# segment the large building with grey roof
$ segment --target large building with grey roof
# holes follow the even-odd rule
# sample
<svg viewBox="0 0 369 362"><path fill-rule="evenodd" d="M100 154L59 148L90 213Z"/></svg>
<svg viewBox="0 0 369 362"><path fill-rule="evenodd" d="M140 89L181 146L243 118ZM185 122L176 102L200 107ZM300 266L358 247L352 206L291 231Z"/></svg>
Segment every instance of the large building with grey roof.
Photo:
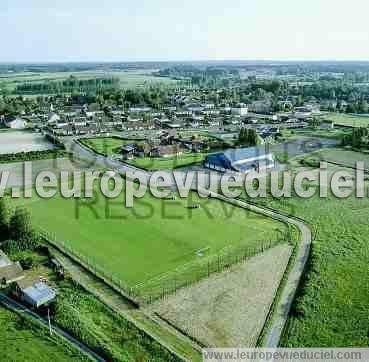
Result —
<svg viewBox="0 0 369 362"><path fill-rule="evenodd" d="M232 149L226 150L226 151L213 154L207 156L204 161L204 167L221 172L228 172L247 173L251 171L260 171L273 168L275 167L275 161L272 153L268 151L265 147L261 146L262 147L255 147Z"/></svg>

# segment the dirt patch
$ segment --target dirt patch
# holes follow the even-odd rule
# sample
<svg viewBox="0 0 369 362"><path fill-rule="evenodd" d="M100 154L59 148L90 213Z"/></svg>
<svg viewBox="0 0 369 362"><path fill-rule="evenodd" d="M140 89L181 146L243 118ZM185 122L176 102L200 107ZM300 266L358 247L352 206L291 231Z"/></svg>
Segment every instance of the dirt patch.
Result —
<svg viewBox="0 0 369 362"><path fill-rule="evenodd" d="M291 255L292 247L284 243L275 247L242 263L187 288L179 290L176 294L154 303L149 307L149 311L159 314L162 318L197 340L202 344L209 347L251 347L255 346L259 335L262 329L269 310Z"/></svg>

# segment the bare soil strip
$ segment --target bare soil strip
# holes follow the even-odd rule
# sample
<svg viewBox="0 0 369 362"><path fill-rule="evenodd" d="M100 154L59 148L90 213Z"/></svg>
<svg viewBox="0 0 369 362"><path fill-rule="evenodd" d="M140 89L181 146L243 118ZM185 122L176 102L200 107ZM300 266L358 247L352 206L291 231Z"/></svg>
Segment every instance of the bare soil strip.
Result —
<svg viewBox="0 0 369 362"><path fill-rule="evenodd" d="M255 346L264 324L292 252L292 247L286 243L275 247L263 253L218 274L213 275L187 288L182 289L165 299L155 302L149 307L150 311L158 314L165 320L204 345L210 347L251 347Z"/></svg>

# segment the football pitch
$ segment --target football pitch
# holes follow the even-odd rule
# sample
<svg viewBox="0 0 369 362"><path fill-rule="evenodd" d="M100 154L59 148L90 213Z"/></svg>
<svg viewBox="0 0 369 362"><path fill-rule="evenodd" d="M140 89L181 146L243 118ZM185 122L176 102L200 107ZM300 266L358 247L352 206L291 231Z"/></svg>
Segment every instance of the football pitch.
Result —
<svg viewBox="0 0 369 362"><path fill-rule="evenodd" d="M157 199L150 195L135 200L134 208L125 208L124 195L115 199L107 199L100 193L96 191L95 198L90 202L73 199L66 199L59 195L50 199L41 199L34 194L33 199L19 199L20 203L30 210L34 226L46 230L52 234L55 239L88 258L108 274L112 274L130 288L189 264L204 261L215 256L244 248L259 250L261 245L267 245L278 240L282 240L287 227L282 223L214 199L202 199L195 193L190 193L188 199L179 198L172 200ZM200 208L190 208L195 204L199 204Z"/></svg>

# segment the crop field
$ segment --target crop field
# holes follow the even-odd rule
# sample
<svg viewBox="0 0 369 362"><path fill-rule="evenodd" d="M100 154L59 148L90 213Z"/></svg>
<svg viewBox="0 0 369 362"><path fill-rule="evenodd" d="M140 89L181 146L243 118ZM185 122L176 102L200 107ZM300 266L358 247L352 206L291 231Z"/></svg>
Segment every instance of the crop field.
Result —
<svg viewBox="0 0 369 362"><path fill-rule="evenodd" d="M282 278L291 254L292 247L286 243L279 245L251 258L247 261L233 266L229 269L211 276L164 299L155 302L148 308L208 347L255 347Z"/></svg>
<svg viewBox="0 0 369 362"><path fill-rule="evenodd" d="M153 70L138 70L116 71L109 71L97 70L95 71L87 71L43 73L18 73L4 74L0 75L0 83L5 88L10 91L14 90L17 85L27 82L61 81L67 79L71 76L77 77L79 79L87 79L112 77L119 78L121 88L133 88L139 86L144 86L162 84L174 84L177 82L168 78L152 76L151 74Z"/></svg>
<svg viewBox="0 0 369 362"><path fill-rule="evenodd" d="M76 361L87 360L84 356L57 341L54 337L50 337L47 330L42 329L37 325L0 306L0 320L1 326L0 330L1 360L6 361L34 361L47 362L51 360L58 362Z"/></svg>
<svg viewBox="0 0 369 362"><path fill-rule="evenodd" d="M368 324L369 276L367 272L369 260L369 245L368 241L369 227L368 221L369 203L369 198L358 199L353 196L343 199L338 199L332 195L322 200L318 194L312 198L304 199L294 196L289 199L280 200L269 198L261 202L266 205L301 218L307 221L312 227L314 237L309 265L302 286L298 292L281 345L287 347L351 347L367 347L369 343ZM332 166L333 171L337 171L337 166Z"/></svg>
<svg viewBox="0 0 369 362"><path fill-rule="evenodd" d="M50 232L56 240L63 242L69 247L89 258L91 263L97 265L130 287L175 271L177 268L201 262L207 263L208 258L236 249L257 250L271 245L272 241L278 241L283 239L287 228L284 224L276 221L214 199L201 199L197 194L191 193L188 199L160 200L148 195L141 199L136 199L133 209L125 208L123 195L116 199L107 199L97 191L93 201L78 201L57 196L50 199L42 199L35 196L31 199L19 199L18 202L30 209L34 225ZM190 207L196 202L201 208L194 209Z"/></svg>
<svg viewBox="0 0 369 362"><path fill-rule="evenodd" d="M338 113L329 113L325 118L336 123L338 125L350 126L355 127L367 127L369 124L369 116L352 115L348 114Z"/></svg>

